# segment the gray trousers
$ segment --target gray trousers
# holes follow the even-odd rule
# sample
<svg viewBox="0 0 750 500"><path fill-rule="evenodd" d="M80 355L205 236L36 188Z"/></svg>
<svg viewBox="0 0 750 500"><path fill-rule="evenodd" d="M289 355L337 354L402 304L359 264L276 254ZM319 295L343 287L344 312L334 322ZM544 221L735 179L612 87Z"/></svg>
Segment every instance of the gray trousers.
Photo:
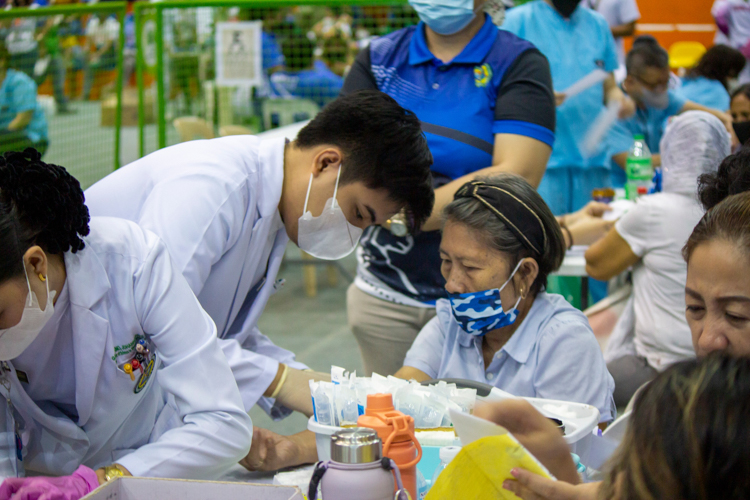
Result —
<svg viewBox="0 0 750 500"><path fill-rule="evenodd" d="M351 284L347 293L347 301L348 323L359 345L366 377L374 372L384 376L392 375L402 367L405 356L419 332L436 314L435 308L420 308L397 304L375 297L360 290L355 284Z"/></svg>
<svg viewBox="0 0 750 500"><path fill-rule="evenodd" d="M646 359L635 355L629 355L614 360L606 365L615 382L614 398L617 408L625 408L628 404L635 393L641 386L651 381L659 372L651 367L648 363Z"/></svg>

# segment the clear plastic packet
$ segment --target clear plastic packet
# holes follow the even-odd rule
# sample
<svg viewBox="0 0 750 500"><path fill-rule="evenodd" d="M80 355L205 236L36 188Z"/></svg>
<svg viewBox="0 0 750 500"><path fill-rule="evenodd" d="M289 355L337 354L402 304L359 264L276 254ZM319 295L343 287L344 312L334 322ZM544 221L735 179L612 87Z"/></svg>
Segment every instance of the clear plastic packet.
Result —
<svg viewBox="0 0 750 500"><path fill-rule="evenodd" d="M336 417L336 425L339 426L356 424L359 415L358 408L358 403L356 391L354 385L349 379L339 384L334 386Z"/></svg>
<svg viewBox="0 0 750 500"><path fill-rule="evenodd" d="M313 401L314 413L316 421L320 424L325 425L335 425L334 421L335 411L333 405L333 384L329 382L312 382L311 380L310 384Z"/></svg>
<svg viewBox="0 0 750 500"><path fill-rule="evenodd" d="M450 401L456 403L464 413L472 414L476 403L477 394L477 390L468 388L466 389L459 389L457 388L451 391Z"/></svg>
<svg viewBox="0 0 750 500"><path fill-rule="evenodd" d="M415 391L413 385L410 384L397 390L394 395L394 405L395 409L415 419L415 423L419 415L423 404L423 397Z"/></svg>

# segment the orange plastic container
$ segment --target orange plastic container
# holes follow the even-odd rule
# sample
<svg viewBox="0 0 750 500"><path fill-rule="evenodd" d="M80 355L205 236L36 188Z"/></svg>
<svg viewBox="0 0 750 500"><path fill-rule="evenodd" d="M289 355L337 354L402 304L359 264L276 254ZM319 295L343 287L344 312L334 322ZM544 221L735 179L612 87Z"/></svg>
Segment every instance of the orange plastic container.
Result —
<svg viewBox="0 0 750 500"><path fill-rule="evenodd" d="M375 394L367 396L367 406L364 415L360 416L357 423L359 427L367 427L375 430L383 443L383 456L391 458L398 466L404 486L408 491L412 499L417 499L418 495L416 475L416 466L422 456L422 449L415 435L413 418L395 410L391 394Z"/></svg>

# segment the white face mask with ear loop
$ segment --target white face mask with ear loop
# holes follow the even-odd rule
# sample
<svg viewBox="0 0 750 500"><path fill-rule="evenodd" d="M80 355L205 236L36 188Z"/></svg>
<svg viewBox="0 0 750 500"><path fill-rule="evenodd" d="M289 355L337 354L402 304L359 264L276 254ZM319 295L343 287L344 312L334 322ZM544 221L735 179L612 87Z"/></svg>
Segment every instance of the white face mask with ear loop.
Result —
<svg viewBox="0 0 750 500"><path fill-rule="evenodd" d="M53 299L56 291L49 292L49 281L45 280L47 291L47 303L43 311L40 307L38 297L31 289L28 276L24 268L24 273L29 291L21 319L17 325L0 331L0 361L12 360L22 354L37 337L42 329L51 318L54 313Z"/></svg>
<svg viewBox="0 0 750 500"><path fill-rule="evenodd" d="M307 209L314 174L311 174L302 215L298 220L298 232L297 243L300 249L314 257L325 260L337 260L350 254L355 248L362 234L363 230L349 223L338 203L336 198L342 167L340 164L338 171L333 197L328 199L322 212L319 216L315 217Z"/></svg>

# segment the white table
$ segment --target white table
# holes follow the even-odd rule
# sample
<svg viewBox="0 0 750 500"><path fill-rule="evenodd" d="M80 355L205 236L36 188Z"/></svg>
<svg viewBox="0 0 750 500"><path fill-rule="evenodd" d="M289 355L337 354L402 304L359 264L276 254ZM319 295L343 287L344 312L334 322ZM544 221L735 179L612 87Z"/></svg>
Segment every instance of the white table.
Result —
<svg viewBox="0 0 750 500"><path fill-rule="evenodd" d="M260 484L274 484L274 479L277 473L275 472L251 472L237 464L223 475L216 479L217 481L236 482L242 482ZM309 483L309 478L312 476L315 466L311 464L283 470L283 472L300 472L304 471L306 476L303 481L300 477L289 478L290 474L283 474L280 484L287 486L297 486L301 488L306 496ZM296 483L291 485L290 481L299 480L301 484Z"/></svg>
<svg viewBox="0 0 750 500"><path fill-rule="evenodd" d="M237 482L245 482L261 484L272 484L276 472L251 472L239 464L235 464L231 469L221 476L215 479L218 481Z"/></svg>

